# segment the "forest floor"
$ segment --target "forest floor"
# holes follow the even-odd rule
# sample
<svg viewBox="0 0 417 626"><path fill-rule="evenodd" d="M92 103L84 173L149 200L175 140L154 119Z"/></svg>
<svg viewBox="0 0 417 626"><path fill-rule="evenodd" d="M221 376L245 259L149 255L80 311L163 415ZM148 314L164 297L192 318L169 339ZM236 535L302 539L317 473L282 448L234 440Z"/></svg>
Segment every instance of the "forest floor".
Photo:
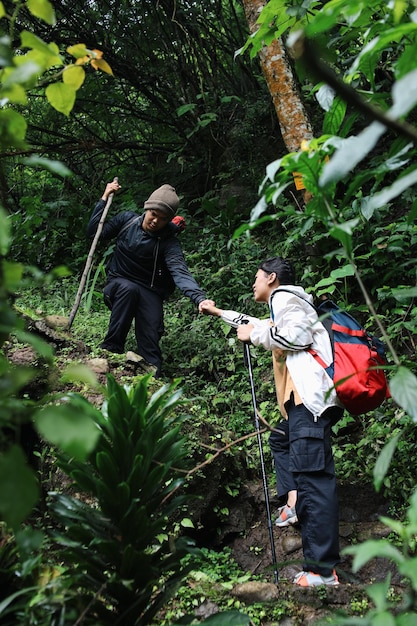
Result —
<svg viewBox="0 0 417 626"><path fill-rule="evenodd" d="M400 576L391 562L384 558L373 559L355 574L352 569L352 557L342 553L341 561L337 569L340 583L338 587L325 587L325 593L316 589L303 589L291 583L293 577L302 567L301 533L297 525L281 529L272 524L273 542L269 529L264 487L261 479L251 479L242 486L240 497L230 511L228 521L216 540L219 548L229 546L236 561L243 571L261 577L276 588L271 600L288 600L296 609L292 615L279 622L283 626L305 626L325 620L327 616L339 613L350 615L355 614L354 605L363 606L366 585L386 580L387 574L391 575L391 587L396 594L403 595L404 589ZM378 539L388 536L389 530L380 520L380 516L387 515L389 503L376 493L372 485L339 482L340 528L340 549L371 539ZM68 365L69 361L83 362L94 370L100 382L105 383L107 373L111 372L119 382L125 383L138 374L138 363L114 364L106 358L91 359L88 348L83 344L69 339L67 334L52 329L41 321L29 325L29 329L36 332L53 345L57 355L58 367L62 352L62 362ZM15 347L11 342L5 352L14 365L28 365L36 361L36 355L30 347ZM270 589L239 588L231 592L234 596L251 603L262 601L266 596L271 601ZM203 532L196 539L201 542L214 530L203 524ZM274 513L277 507L273 494L269 494L270 512ZM211 606L206 609L201 607L200 614L206 617L217 609ZM102 400L93 394L87 399L97 404ZM272 544L276 555L275 567L273 561ZM199 512L200 522L205 515ZM217 480L214 471L213 482Z"/></svg>

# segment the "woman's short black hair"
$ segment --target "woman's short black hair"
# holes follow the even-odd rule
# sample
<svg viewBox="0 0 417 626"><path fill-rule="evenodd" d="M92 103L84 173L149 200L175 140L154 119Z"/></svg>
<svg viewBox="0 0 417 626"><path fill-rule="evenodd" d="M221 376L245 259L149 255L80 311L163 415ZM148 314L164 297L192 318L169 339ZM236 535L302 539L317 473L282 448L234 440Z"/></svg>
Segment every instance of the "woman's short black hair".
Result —
<svg viewBox="0 0 417 626"><path fill-rule="evenodd" d="M295 271L293 266L291 262L287 259L280 257L275 257L266 260L261 263L258 269L261 269L268 274L275 273L281 285L290 284L295 284Z"/></svg>

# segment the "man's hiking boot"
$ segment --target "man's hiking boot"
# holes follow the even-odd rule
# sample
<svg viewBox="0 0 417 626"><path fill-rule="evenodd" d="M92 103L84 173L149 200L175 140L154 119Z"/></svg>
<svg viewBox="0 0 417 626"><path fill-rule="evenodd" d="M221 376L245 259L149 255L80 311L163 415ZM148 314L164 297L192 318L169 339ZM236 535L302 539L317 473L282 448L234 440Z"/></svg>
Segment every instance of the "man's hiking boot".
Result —
<svg viewBox="0 0 417 626"><path fill-rule="evenodd" d="M288 505L284 505L278 509L277 514L278 516L275 521L275 525L279 527L284 527L298 523L298 519L296 513L295 507L289 507Z"/></svg>
<svg viewBox="0 0 417 626"><path fill-rule="evenodd" d="M155 374L157 370L157 367L147 362L143 357L132 351L128 351L126 354L126 362L132 364L142 372L145 373L151 373Z"/></svg>
<svg viewBox="0 0 417 626"><path fill-rule="evenodd" d="M295 577L293 581L296 584L303 587L312 587L324 585L331 586L336 586L340 584L335 570L333 570L332 575L328 577L323 576L319 574L312 572L300 571Z"/></svg>

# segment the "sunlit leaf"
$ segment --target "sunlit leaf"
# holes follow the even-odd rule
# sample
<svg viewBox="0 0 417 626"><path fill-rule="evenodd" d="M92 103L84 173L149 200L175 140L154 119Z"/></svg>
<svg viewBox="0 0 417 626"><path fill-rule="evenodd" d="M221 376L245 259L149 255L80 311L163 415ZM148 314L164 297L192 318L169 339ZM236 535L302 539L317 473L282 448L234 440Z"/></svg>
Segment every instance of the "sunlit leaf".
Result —
<svg viewBox="0 0 417 626"><path fill-rule="evenodd" d="M4 82L1 91L1 95L5 102L7 99L10 103L23 105L27 104L28 100L26 92L24 87L20 84L7 82L7 86Z"/></svg>
<svg viewBox="0 0 417 626"><path fill-rule="evenodd" d="M39 37L33 33L25 30L20 33L22 49L27 48L36 50L46 56L54 55L57 59L57 63L62 61L59 55L59 49L56 44L52 42L48 44Z"/></svg>
<svg viewBox="0 0 417 626"><path fill-rule="evenodd" d="M405 409L406 412L412 417L413 421L417 422L417 377L408 369L400 366L394 376L390 379L389 386L392 397L398 405Z"/></svg>
<svg viewBox="0 0 417 626"><path fill-rule="evenodd" d="M191 519L187 518L183 518L180 523L182 527L187 528L194 528L194 525Z"/></svg>
<svg viewBox="0 0 417 626"><path fill-rule="evenodd" d="M335 93L334 89L326 84L323 84L318 90L315 95L316 98L321 108L327 112L331 109L332 104L335 99Z"/></svg>
<svg viewBox="0 0 417 626"><path fill-rule="evenodd" d="M51 106L64 115L69 115L74 105L76 97L76 91L69 85L62 83L54 83L47 86L45 91L47 99Z"/></svg>
<svg viewBox="0 0 417 626"><path fill-rule="evenodd" d="M47 0L27 0L27 5L28 9L32 15L41 19L53 27L56 23L55 13L52 4Z"/></svg>
<svg viewBox="0 0 417 626"><path fill-rule="evenodd" d="M378 122L374 122L355 137L350 137L342 141L339 148L324 166L319 182L319 187L324 187L331 183L342 179L371 151L381 137L385 132L387 128Z"/></svg>
<svg viewBox="0 0 417 626"><path fill-rule="evenodd" d="M78 90L84 82L85 78L85 70L81 66L72 65L65 67L63 74L63 83L70 85L73 89Z"/></svg>
<svg viewBox="0 0 417 626"><path fill-rule="evenodd" d="M395 118L398 118L406 114L411 110L412 110L417 103L417 70L415 69L408 73L400 79L395 82L392 89L392 95L394 104L389 111L389 115Z"/></svg>
<svg viewBox="0 0 417 626"><path fill-rule="evenodd" d="M4 520L10 527L16 529L21 522L30 514L39 497L39 487L35 476L32 470L28 467L26 458L20 447L13 445L10 449L0 453L0 518Z"/></svg>
<svg viewBox="0 0 417 626"><path fill-rule="evenodd" d="M88 55L89 51L85 44L77 44L67 48L67 52L73 56L78 59L84 57Z"/></svg>
<svg viewBox="0 0 417 626"><path fill-rule="evenodd" d="M113 72L110 66L105 60L101 59L92 59L91 64L95 69L99 69L104 72L108 74L113 76Z"/></svg>

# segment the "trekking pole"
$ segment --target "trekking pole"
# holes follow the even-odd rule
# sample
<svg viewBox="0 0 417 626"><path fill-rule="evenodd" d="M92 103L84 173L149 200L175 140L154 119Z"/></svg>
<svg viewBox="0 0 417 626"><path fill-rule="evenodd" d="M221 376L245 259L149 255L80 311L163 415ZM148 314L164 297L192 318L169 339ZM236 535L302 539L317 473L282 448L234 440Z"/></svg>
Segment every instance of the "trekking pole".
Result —
<svg viewBox="0 0 417 626"><path fill-rule="evenodd" d="M278 583L279 578L274 538L273 534L272 521L269 499L269 495L266 476L263 449L257 406L256 396L253 377L253 373L251 361L250 346L248 343L244 343L244 362L248 369L250 382L254 414L255 427L257 432L257 437L259 448L261 467L263 486L266 505L267 519L269 535L271 547L272 561L274 569L274 582ZM246 321L242 323L248 323Z"/></svg>
<svg viewBox="0 0 417 626"><path fill-rule="evenodd" d="M114 193L110 193L109 195L98 225L96 233L92 242L85 266L72 310L71 311L68 320L67 329L69 330L71 327L80 304L82 295L84 290L88 274L92 265L93 255L103 228L104 222L113 199ZM118 182L118 177L114 177L113 182Z"/></svg>

